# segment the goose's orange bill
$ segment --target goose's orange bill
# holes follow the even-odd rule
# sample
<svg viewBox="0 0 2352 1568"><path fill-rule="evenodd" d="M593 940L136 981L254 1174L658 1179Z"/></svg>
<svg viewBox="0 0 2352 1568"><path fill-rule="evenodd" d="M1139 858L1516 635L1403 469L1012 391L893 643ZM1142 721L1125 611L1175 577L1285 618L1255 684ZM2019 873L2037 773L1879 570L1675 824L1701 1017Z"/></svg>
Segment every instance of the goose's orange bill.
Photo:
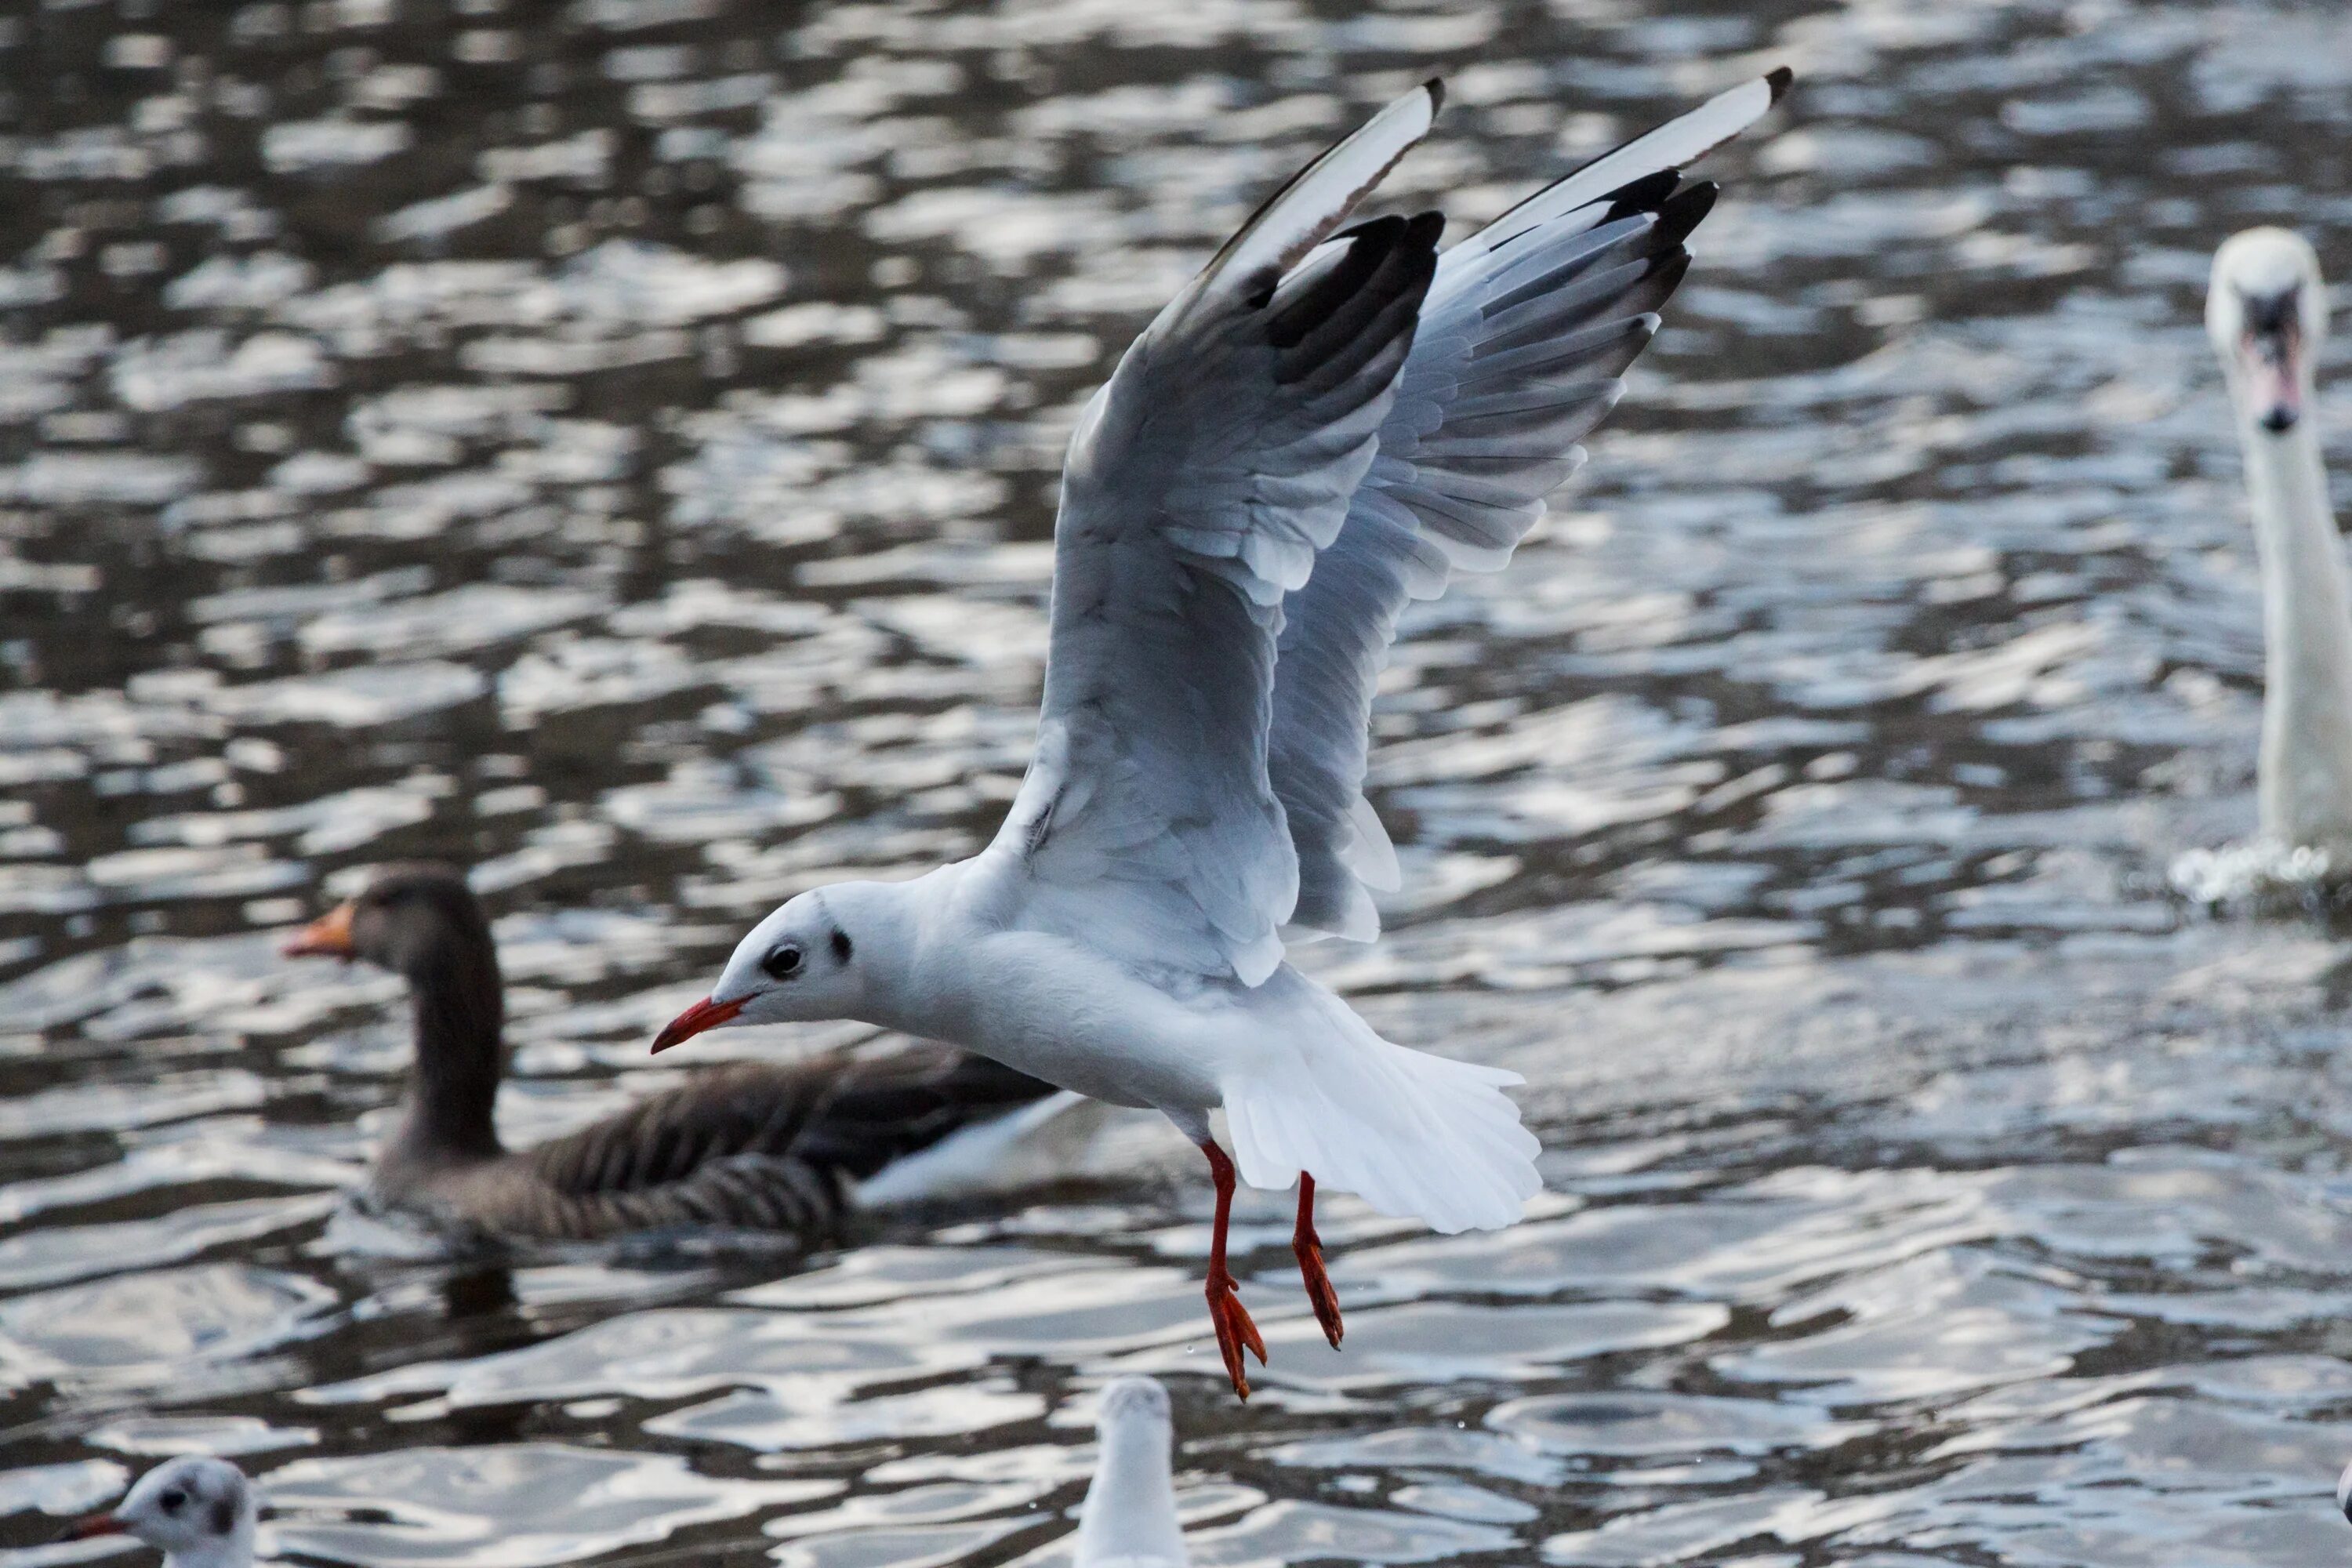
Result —
<svg viewBox="0 0 2352 1568"><path fill-rule="evenodd" d="M355 956L352 932L354 907L352 902L345 902L309 924L285 942L281 950L284 956L334 956L348 962Z"/></svg>

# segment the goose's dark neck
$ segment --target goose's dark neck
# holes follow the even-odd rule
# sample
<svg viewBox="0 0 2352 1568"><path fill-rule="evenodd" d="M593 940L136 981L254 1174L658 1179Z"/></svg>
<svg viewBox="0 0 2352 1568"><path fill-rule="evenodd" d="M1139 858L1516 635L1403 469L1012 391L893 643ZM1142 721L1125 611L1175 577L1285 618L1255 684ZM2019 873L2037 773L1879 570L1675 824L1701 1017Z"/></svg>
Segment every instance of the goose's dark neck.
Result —
<svg viewBox="0 0 2352 1568"><path fill-rule="evenodd" d="M503 1067L501 980L488 932L436 931L406 967L415 1006L415 1058L408 1106L394 1151L409 1160L491 1158L502 1152L494 1126L495 1101Z"/></svg>

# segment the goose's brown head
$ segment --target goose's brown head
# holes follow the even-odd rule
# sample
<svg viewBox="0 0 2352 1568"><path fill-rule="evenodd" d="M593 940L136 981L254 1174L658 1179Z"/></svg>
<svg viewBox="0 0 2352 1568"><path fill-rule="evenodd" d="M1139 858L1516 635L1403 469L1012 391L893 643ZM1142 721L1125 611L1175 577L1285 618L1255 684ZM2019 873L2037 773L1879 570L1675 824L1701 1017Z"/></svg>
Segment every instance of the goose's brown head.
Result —
<svg viewBox="0 0 2352 1568"><path fill-rule="evenodd" d="M453 947L488 949L492 942L484 912L460 871L435 863L389 865L377 872L364 891L309 924L286 942L282 951L289 956L334 956L348 962L356 958L415 979L419 969L437 961Z"/></svg>

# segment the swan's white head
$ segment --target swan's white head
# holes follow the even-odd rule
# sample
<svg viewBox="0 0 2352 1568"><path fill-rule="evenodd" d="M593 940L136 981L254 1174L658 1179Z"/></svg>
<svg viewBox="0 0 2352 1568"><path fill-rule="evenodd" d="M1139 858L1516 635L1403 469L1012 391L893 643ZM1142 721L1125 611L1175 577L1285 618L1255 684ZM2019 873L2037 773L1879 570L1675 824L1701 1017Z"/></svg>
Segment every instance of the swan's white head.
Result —
<svg viewBox="0 0 2352 1568"><path fill-rule="evenodd" d="M2222 362L2242 416L2260 430L2274 436L2292 429L2302 417L2311 394L2317 351L2326 327L2327 303L2316 254L2302 237L2284 228L2266 226L2245 230L2228 239L2215 255L2207 305L2208 331Z"/></svg>
<svg viewBox="0 0 2352 1568"><path fill-rule="evenodd" d="M73 1535L126 1533L162 1551L175 1568L246 1568L252 1563L254 1533L258 1514L258 1491L233 1463L215 1458L192 1456L171 1459L145 1474L113 1510L87 1517L70 1529Z"/></svg>
<svg viewBox="0 0 2352 1568"><path fill-rule="evenodd" d="M738 1025L826 1020L859 1016L868 995L869 958L877 944L889 945L899 923L899 888L878 883L842 883L801 893L766 917L737 945L708 998L683 1012L659 1033L652 1047L656 1053L708 1029Z"/></svg>

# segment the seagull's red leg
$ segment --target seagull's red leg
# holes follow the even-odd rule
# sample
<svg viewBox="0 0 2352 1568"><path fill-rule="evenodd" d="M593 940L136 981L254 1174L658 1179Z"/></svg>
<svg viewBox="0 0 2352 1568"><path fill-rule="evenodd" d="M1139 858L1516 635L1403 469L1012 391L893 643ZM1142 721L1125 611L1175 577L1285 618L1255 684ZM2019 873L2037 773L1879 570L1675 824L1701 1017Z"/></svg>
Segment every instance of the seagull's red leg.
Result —
<svg viewBox="0 0 2352 1568"><path fill-rule="evenodd" d="M1263 1339L1237 1296L1236 1286L1226 1264L1227 1235L1236 1177L1232 1161L1213 1139L1199 1144L1209 1160L1215 1193L1214 1218L1205 1290L1208 1307L1224 1364L1238 1396L1245 1401L1249 1394L1241 1352L1245 1344L1263 1366L1267 1359Z"/></svg>
<svg viewBox="0 0 2352 1568"><path fill-rule="evenodd" d="M1344 1329L1337 1297L1324 1266L1321 1244L1313 1221L1315 1185L1312 1176L1302 1171L1298 1181L1299 1194L1293 1243L1307 1297L1317 1318L1333 1349L1339 1349Z"/></svg>

